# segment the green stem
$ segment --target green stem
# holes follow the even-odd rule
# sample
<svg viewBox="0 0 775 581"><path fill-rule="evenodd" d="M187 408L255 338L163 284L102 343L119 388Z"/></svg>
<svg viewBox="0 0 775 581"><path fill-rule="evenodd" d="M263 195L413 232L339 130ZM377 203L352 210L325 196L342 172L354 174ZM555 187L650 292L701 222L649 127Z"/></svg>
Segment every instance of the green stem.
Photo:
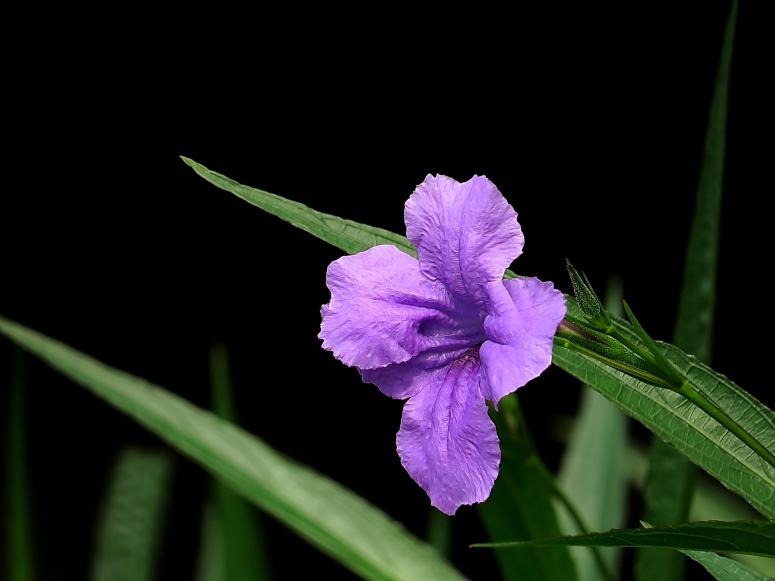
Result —
<svg viewBox="0 0 775 581"><path fill-rule="evenodd" d="M621 332L612 324L606 332L641 357L653 364L656 365L653 355L650 351L638 343L632 340Z"/></svg>
<svg viewBox="0 0 775 581"><path fill-rule="evenodd" d="M605 332L605 333L611 336L644 360L652 368L657 372L666 377L659 386L674 389L680 384L683 378L678 375L672 367L656 349L655 345L651 341L652 350L627 336L618 329L613 322ZM643 337L648 337L642 329L638 327L643 333Z"/></svg>
<svg viewBox="0 0 775 581"><path fill-rule="evenodd" d="M585 520L575 505L558 483L555 478L542 463L539 462L540 472L545 481L548 483L555 497L559 500L566 510L580 532L586 535L592 532ZM595 546L588 546L603 579L610 581L614 581L615 577L608 567L604 560L599 547Z"/></svg>
<svg viewBox="0 0 775 581"><path fill-rule="evenodd" d="M655 341L649 336L636 317L626 301L622 301L623 307L630 321L633 330L652 356L653 362L665 375L665 377L674 383L676 387L681 385L684 379L682 375L678 373L674 367L657 347Z"/></svg>
<svg viewBox="0 0 775 581"><path fill-rule="evenodd" d="M727 414L698 390L686 379L677 391L712 417L734 434L763 459L775 468L775 455Z"/></svg>
<svg viewBox="0 0 775 581"><path fill-rule="evenodd" d="M555 336L555 344L588 356L627 374L637 378L652 385L665 388L673 389L672 385L661 378L649 372L617 360L612 359L601 354L587 347L581 345L564 337Z"/></svg>

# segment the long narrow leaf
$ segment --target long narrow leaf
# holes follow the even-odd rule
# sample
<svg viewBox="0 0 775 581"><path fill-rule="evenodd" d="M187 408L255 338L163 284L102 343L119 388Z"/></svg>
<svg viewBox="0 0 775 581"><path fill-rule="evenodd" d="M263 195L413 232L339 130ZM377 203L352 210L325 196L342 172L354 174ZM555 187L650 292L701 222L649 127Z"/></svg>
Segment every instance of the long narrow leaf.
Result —
<svg viewBox="0 0 775 581"><path fill-rule="evenodd" d="M689 551L685 550L680 552L701 564L717 581L772 581L772 578L753 569L736 560L718 555L710 552Z"/></svg>
<svg viewBox="0 0 775 581"><path fill-rule="evenodd" d="M97 528L91 574L92 581L150 581L156 578L156 562L160 554L164 518L167 506L172 468L172 459L165 451L128 447L120 451L113 469Z"/></svg>
<svg viewBox="0 0 775 581"><path fill-rule="evenodd" d="M348 253L353 254L381 244L393 244L406 253L415 256L416 252L413 246L405 237L386 230L357 223L314 210L300 203L289 200L268 192L243 185L221 174L210 170L190 158L180 158L205 180L218 187L235 195L249 203L317 237L325 240Z"/></svg>
<svg viewBox="0 0 775 581"><path fill-rule="evenodd" d="M12 358L11 380L7 412L6 501L7 574L10 581L31 581L34 575L32 541L32 532L29 505L27 455L25 427L25 368L24 355L21 350L14 348Z"/></svg>
<svg viewBox="0 0 775 581"><path fill-rule="evenodd" d="M277 217L350 254L355 254L377 245L391 244L408 254L416 257L416 250L412 244L405 236L383 229L359 223L315 210L302 204L262 190L243 185L222 174L211 170L189 158L181 156L182 161L192 168L198 175L210 183ZM514 272L507 270L505 275L506 279L518 277Z"/></svg>
<svg viewBox="0 0 775 581"><path fill-rule="evenodd" d="M626 461L627 441L626 417L613 404L591 388L584 386L579 414L568 440L568 447L563 458L559 473L560 484L577 507L589 527L593 530L607 530L625 526L626 497L628 474ZM581 581L593 581L600 578L600 571L590 551L585 548L572 548ZM606 307L613 315L621 312L622 289L621 283L614 280L609 285L606 300ZM617 571L620 549L606 549L601 551L610 571ZM581 533L567 514L561 512L563 529L566 534Z"/></svg>
<svg viewBox="0 0 775 581"><path fill-rule="evenodd" d="M711 356L716 294L716 285L726 141L729 92L734 38L738 6L737 0L733 0L726 26L710 108L708 124L704 147L704 156L700 174L693 220L688 241L684 275L674 339L676 345L693 353L702 361L709 361Z"/></svg>
<svg viewBox="0 0 775 581"><path fill-rule="evenodd" d="M705 363L710 363L712 344L724 166L729 86L737 6L734 0L729 16L710 108L703 161L696 197L696 206L688 243L677 321L673 339L676 346L694 355ZM682 522L687 519L696 477L695 468L685 455L655 437L649 455L649 473L646 485L644 520L657 525ZM642 549L636 558L636 577L641 581L660 579L664 581L677 581L683 578L683 559L680 553Z"/></svg>
<svg viewBox="0 0 775 581"><path fill-rule="evenodd" d="M619 529L600 533L504 543L485 543L472 545L476 547L505 549L528 546L594 546L617 547L657 547L699 551L728 552L767 556L775 556L775 522L765 521L739 521L735 522L705 521L662 527L650 527L635 529Z"/></svg>
<svg viewBox="0 0 775 581"><path fill-rule="evenodd" d="M234 490L284 523L347 567L366 578L383 580L392 579L462 579L461 575L441 559L432 548L413 537L380 511L338 484L285 458L261 441L235 426L150 383L110 367L55 340L0 317L0 332L135 420L201 465Z"/></svg>
<svg viewBox="0 0 775 581"><path fill-rule="evenodd" d="M730 489L738 493L767 518L775 518L775 506L772 501L775 484L775 470L771 467L742 442L730 435L726 429L675 393L645 384L611 368L560 346L555 346L553 362L602 393L628 414L653 431L657 436L670 443ZM684 373L730 415L769 448L775 448L775 415L772 411L724 377L672 346L660 344L663 351L680 372ZM629 327L617 321L620 333L630 333Z"/></svg>
<svg viewBox="0 0 775 581"><path fill-rule="evenodd" d="M684 453L695 463L745 499L766 517L775 519L775 507L771 501L775 484L775 470L766 464L744 444L728 434L727 430L676 394L667 392L631 378L593 359L555 345L553 362L605 396L625 412ZM673 347L662 344L665 353L682 372L689 374L695 384L746 430L771 449L775 448L775 413L730 381ZM376 243L396 243L399 248L406 248L387 236L381 237L365 226L328 216L321 229L310 230L314 235L346 252L356 252L366 247L370 240ZM228 191L247 199L246 193L237 190L238 184L187 159L199 174ZM581 314L574 300L566 296L569 313L579 318ZM618 330L637 340L626 323L617 322ZM344 228L350 233L346 240L338 234ZM281 212L275 209L276 214L285 219ZM507 271L507 277L515 275Z"/></svg>
<svg viewBox="0 0 775 581"><path fill-rule="evenodd" d="M452 519L448 516L434 508L431 508L428 525L428 529L426 537L428 543L436 550L438 554L445 558L449 558L451 551L452 529Z"/></svg>
<svg viewBox="0 0 775 581"><path fill-rule="evenodd" d="M706 521L710 520L727 521L760 520L763 516L741 498L721 485L718 481L699 476L692 502L689 521ZM647 458L646 454L640 449L631 445L627 453L629 478L631 485L640 490L644 487ZM737 554L735 559L775 580L775 559L755 556Z"/></svg>
<svg viewBox="0 0 775 581"><path fill-rule="evenodd" d="M223 581L262 581L270 578L267 562L267 554L263 536L256 520L255 509L227 486L216 480L214 484L215 508L212 518L218 522L214 524L214 531L222 537L222 541L216 541L223 551L222 569L219 579ZM211 350L210 359L213 400L213 409L218 416L229 422L237 423L236 409L233 400L228 354L224 345L215 345Z"/></svg>
<svg viewBox="0 0 775 581"><path fill-rule="evenodd" d="M195 577L195 581L224 581L225 561L223 542L223 535L220 529L221 525L220 521L217 517L213 501L207 501L204 507L199 548L197 559Z"/></svg>
<svg viewBox="0 0 775 581"><path fill-rule="evenodd" d="M675 524L687 520L696 482L696 469L688 457L659 438L654 438L648 455L648 474L644 494L645 508L643 520L659 525ZM684 560L680 552L649 549L640 549L635 562L636 578L640 581L647 581L651 579L663 579L667 581L678 581L683 578Z"/></svg>
<svg viewBox="0 0 775 581"><path fill-rule="evenodd" d="M722 520L726 521L741 520L753 520L760 519L761 515L741 499L722 487L717 482L706 479L699 479L690 511L690 520L694 521L709 520ZM775 559L746 555L737 555L736 559L748 566L770 577L775 579Z"/></svg>
<svg viewBox="0 0 775 581"><path fill-rule="evenodd" d="M552 488L546 480L549 473L538 456L526 428L516 395L501 400L500 412L492 415L497 427L502 449L500 473L490 497L479 509L489 537L492 541L503 540L543 538L561 534L552 498ZM547 579L571 580L576 578L576 572L568 549L564 547L540 548L526 547L518 550L496 553L503 577L509 581L541 581Z"/></svg>

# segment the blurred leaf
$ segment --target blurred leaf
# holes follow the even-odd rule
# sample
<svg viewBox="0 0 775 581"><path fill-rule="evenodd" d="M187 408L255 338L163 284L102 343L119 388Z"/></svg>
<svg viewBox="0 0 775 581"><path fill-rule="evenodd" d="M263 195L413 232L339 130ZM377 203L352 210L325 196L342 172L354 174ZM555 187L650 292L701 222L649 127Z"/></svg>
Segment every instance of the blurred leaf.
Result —
<svg viewBox="0 0 775 581"><path fill-rule="evenodd" d="M660 525L665 525L687 521L689 514L689 508L695 489L696 469L688 457L658 438L654 438L648 455L648 474L644 491L645 510L643 520ZM640 549L635 562L636 578L640 581L646 581L652 579L664 579L668 581L677 581L683 578L684 563L681 553L649 549Z"/></svg>
<svg viewBox="0 0 775 581"><path fill-rule="evenodd" d="M760 573L733 559L720 556L714 553L707 552L689 551L685 550L681 552L700 564L718 581L771 581L772 578Z"/></svg>
<svg viewBox="0 0 775 581"><path fill-rule="evenodd" d="M704 147L704 156L699 178L694 215L688 242L684 276L674 337L676 345L695 354L698 359L706 362L710 360L712 348L719 240L727 127L728 101L734 37L738 6L737 0L733 0L726 27L710 108L708 125Z"/></svg>
<svg viewBox="0 0 775 581"><path fill-rule="evenodd" d="M31 521L30 513L25 420L25 365L23 351L13 347L11 377L7 415L6 502L7 573L9 581L31 581L34 576Z"/></svg>
<svg viewBox="0 0 775 581"><path fill-rule="evenodd" d="M220 519L216 517L216 512L213 501L207 501L204 506L199 549L197 559L195 579L199 581L223 581L226 568L224 555L223 538Z"/></svg>
<svg viewBox="0 0 775 581"><path fill-rule="evenodd" d="M696 521L705 520L758 520L762 516L749 505L716 482L704 478L698 480L690 511L690 520ZM775 559L748 555L735 555L735 559L775 579Z"/></svg>
<svg viewBox="0 0 775 581"><path fill-rule="evenodd" d="M274 516L354 572L368 579L446 580L461 579L461 575L439 557L433 549L415 538L376 508L340 485L284 457L258 439L237 427L148 382L110 367L57 341L0 317L0 332L135 420L201 465L238 493Z"/></svg>
<svg viewBox="0 0 775 581"><path fill-rule="evenodd" d="M168 453L160 450L144 449L137 447L126 447L119 452L112 472L98 523L92 564L91 577L94 581L149 581L156 578L156 564L163 536L163 523L167 505L172 471L172 460Z"/></svg>
<svg viewBox="0 0 775 581"><path fill-rule="evenodd" d="M761 515L740 498L724 488L716 482L706 479L699 479L693 499L690 512L691 520L756 520L761 519Z"/></svg>
<svg viewBox="0 0 775 581"><path fill-rule="evenodd" d="M447 559L450 557L451 545L452 523L452 518L442 513L435 508L431 508L429 519L427 537L427 542L436 550L438 554Z"/></svg>
<svg viewBox="0 0 775 581"><path fill-rule="evenodd" d="M614 405L592 389L585 385L582 394L580 412L568 439L569 443L560 467L559 482L592 530L606 530L625 526L626 494L628 483L626 418ZM572 548L572 554L576 563L581 581L594 581L600 578L600 572L590 551L585 548ZM621 313L622 288L620 282L615 279L609 282L605 308L611 313L617 315ZM609 570L617 571L620 549L603 549L602 554ZM567 533L581 533L569 515L561 511L562 530Z"/></svg>
<svg viewBox="0 0 775 581"><path fill-rule="evenodd" d="M207 507L211 510L210 522L212 529L207 538L222 550L219 575L211 578L223 581L259 581L269 579L268 562L264 540L257 522L254 508L224 484L215 480L213 488L215 504ZM211 382L213 397L213 409L218 416L232 423L237 423L236 409L233 400L228 356L228 352L224 345L215 345L211 350L210 358Z"/></svg>
<svg viewBox="0 0 775 581"><path fill-rule="evenodd" d="M689 520L694 521L719 520L723 521L746 520L760 520L762 516L741 498L725 488L717 481L700 474L692 501ZM631 445L627 453L629 479L632 485L639 489L643 489L645 478L646 468L646 456L643 451ZM737 554L734 558L775 579L775 559L755 556Z"/></svg>
<svg viewBox="0 0 775 581"><path fill-rule="evenodd" d="M676 326L673 337L675 345L706 363L710 363L712 344L724 166L729 85L737 5L735 0L728 18L710 109L703 160L696 197L696 206L688 243L683 281ZM649 455L649 471L646 486L644 520L657 525L678 523L687 520L696 476L694 467L685 455L655 437ZM665 581L677 581L683 578L683 559L680 553L642 549L636 557L636 577L642 581L657 579Z"/></svg>
<svg viewBox="0 0 775 581"><path fill-rule="evenodd" d="M651 386L627 376L589 357L555 345L553 362L615 403L619 408L691 458L698 465L744 498L768 518L775 518L775 507L771 502L775 481L775 471L743 443L729 435L725 429L679 395ZM660 343L668 358L716 403L720 403L725 412L767 447L775 447L775 413L731 382L670 345ZM314 228L308 226L303 229L350 254L367 248L372 243L392 243L413 255L404 237L324 214L325 219L314 220ZM222 188L250 201L250 192L262 197L267 193L242 186L192 161L184 158L201 176ZM574 298L565 296L569 314L581 319L582 314ZM638 338L626 323L616 319L617 329L637 342ZM292 208L294 212L309 212L314 217L318 213L297 203ZM274 207L270 211L294 224ZM515 276L512 272L506 271L506 278ZM349 233L346 238L341 235L343 231Z"/></svg>
<svg viewBox="0 0 775 581"><path fill-rule="evenodd" d="M620 547L658 547L702 551L746 553L754 555L775 556L775 522L765 521L737 521L733 522L711 521L704 521L661 527L646 527L638 529L621 529L584 535L569 536L545 539L499 543L485 543L472 545L476 547L506 549L514 547L535 546L597 546Z"/></svg>
<svg viewBox="0 0 775 581"><path fill-rule="evenodd" d="M551 476L536 453L522 416L517 397L512 395L500 401L500 412L490 414L496 424L501 445L502 455L499 475L489 499L478 507L490 540L533 539L559 535L560 531L556 513L552 501L552 488L546 480ZM500 551L496 554L504 580L539 581L548 579L571 580L577 577L568 549L555 547L548 549L524 548L512 551Z"/></svg>

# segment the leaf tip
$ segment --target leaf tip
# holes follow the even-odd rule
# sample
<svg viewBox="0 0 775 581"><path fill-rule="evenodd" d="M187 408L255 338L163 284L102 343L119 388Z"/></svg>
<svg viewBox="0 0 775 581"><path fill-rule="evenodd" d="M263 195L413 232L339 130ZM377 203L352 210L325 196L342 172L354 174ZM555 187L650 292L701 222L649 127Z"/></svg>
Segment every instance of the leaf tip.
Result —
<svg viewBox="0 0 775 581"><path fill-rule="evenodd" d="M199 164L192 159L183 155L181 155L177 156L187 165L195 169Z"/></svg>

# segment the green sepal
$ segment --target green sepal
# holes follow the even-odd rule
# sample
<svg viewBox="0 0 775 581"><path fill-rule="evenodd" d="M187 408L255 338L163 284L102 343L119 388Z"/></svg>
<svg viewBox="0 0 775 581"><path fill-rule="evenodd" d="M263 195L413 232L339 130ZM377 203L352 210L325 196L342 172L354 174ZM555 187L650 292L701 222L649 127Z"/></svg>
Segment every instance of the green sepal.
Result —
<svg viewBox="0 0 775 581"><path fill-rule="evenodd" d="M560 332L559 335L578 345L585 347L609 359L613 359L653 373L653 368L643 359L630 351L624 347L598 341L581 334L577 334Z"/></svg>
<svg viewBox="0 0 775 581"><path fill-rule="evenodd" d="M577 301L590 325L599 330L606 330L609 326L610 320L600 300L586 277L579 274L567 258L566 260L566 266Z"/></svg>
<svg viewBox="0 0 775 581"><path fill-rule="evenodd" d="M680 387L686 379L677 372L675 368L664 356L657 348L656 344L652 338L647 334L630 308L627 302L623 300L623 306L626 314L632 325L633 330L637 335L653 358L652 361L663 373L666 379L674 383L675 387Z"/></svg>
<svg viewBox="0 0 775 581"><path fill-rule="evenodd" d="M609 357L597 351L599 344L595 344L591 346L575 337L566 335L564 336L556 335L554 339L554 344L570 349L594 359L602 363L650 385L663 388L672 388L672 386L659 376L634 365Z"/></svg>
<svg viewBox="0 0 775 581"><path fill-rule="evenodd" d="M568 314L557 334L574 341L574 337L586 338L585 342L577 341L581 344L587 345L594 350L604 355L644 369L659 376L661 370L636 353L625 344L616 338L610 335L585 326L583 322Z"/></svg>

